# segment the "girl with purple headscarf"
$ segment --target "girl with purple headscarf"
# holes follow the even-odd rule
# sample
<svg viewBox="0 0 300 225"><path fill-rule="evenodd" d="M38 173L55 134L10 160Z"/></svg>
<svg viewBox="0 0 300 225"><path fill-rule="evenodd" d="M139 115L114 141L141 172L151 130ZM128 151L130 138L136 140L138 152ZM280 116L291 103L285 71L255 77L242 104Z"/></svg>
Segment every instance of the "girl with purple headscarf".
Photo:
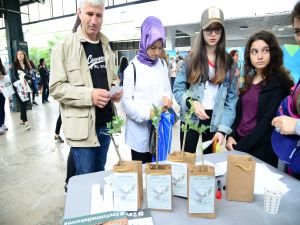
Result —
<svg viewBox="0 0 300 225"><path fill-rule="evenodd" d="M125 112L127 116L125 136L125 142L131 149L132 160L139 160L144 163L151 162L152 158L149 148L150 124L152 105L162 106L165 111L172 106L171 95L172 95L168 75L168 70L166 62L160 59L159 57L165 44L165 30L160 20L156 17L150 16L145 19L141 28L141 37L139 50L137 55L129 64L129 65L124 72L124 80L123 87L124 93L122 103Z"/></svg>

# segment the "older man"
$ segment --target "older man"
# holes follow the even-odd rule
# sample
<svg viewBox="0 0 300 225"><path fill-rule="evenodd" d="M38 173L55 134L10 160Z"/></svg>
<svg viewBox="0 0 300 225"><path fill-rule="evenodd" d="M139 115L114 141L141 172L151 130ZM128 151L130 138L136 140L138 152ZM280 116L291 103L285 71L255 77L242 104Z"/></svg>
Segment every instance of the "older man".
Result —
<svg viewBox="0 0 300 225"><path fill-rule="evenodd" d="M113 102L119 101L122 95L122 91L116 93L110 97L109 89L111 88L115 69L113 54L109 44L109 39L100 32L103 20L105 5L105 0L79 0L79 6L77 13L80 19L81 23L76 32L57 45L52 51L51 60L51 65L52 75L50 79L50 93L60 104L63 128L66 140L71 147L71 152L75 162L76 170L76 175L100 171L104 171L110 141L110 137L104 134L107 132L106 123L112 120L114 113L114 107Z"/></svg>

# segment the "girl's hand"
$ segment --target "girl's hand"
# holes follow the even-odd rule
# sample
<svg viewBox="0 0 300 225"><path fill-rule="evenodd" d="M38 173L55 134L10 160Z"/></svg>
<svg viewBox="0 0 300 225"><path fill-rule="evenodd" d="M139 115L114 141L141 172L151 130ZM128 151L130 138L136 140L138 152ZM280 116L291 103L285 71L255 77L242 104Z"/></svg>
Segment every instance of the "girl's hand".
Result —
<svg viewBox="0 0 300 225"><path fill-rule="evenodd" d="M198 101L193 101L192 106L193 106L195 111L195 115L202 120L205 120L210 118L206 113L204 108L202 104Z"/></svg>
<svg viewBox="0 0 300 225"><path fill-rule="evenodd" d="M218 132L216 132L212 140L214 141L212 142L217 141L218 144L221 145L222 145L222 144L224 140L224 135L222 133Z"/></svg>
<svg viewBox="0 0 300 225"><path fill-rule="evenodd" d="M227 140L226 147L227 150L234 150L233 145L236 145L237 143L233 137L229 137Z"/></svg>
<svg viewBox="0 0 300 225"><path fill-rule="evenodd" d="M163 112L164 112L170 108L171 108L173 103L172 100L165 96L162 98L162 108Z"/></svg>

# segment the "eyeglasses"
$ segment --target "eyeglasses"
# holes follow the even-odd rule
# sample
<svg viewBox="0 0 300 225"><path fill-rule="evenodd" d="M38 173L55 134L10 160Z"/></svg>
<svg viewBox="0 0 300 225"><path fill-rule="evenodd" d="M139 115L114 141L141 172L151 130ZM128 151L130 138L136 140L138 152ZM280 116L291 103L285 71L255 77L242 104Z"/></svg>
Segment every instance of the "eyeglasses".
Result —
<svg viewBox="0 0 300 225"><path fill-rule="evenodd" d="M261 52L263 55L269 54L270 50L269 47L266 47L262 49ZM250 49L250 54L254 56L256 56L260 51L259 50L254 48L255 49Z"/></svg>
<svg viewBox="0 0 300 225"><path fill-rule="evenodd" d="M211 35L214 31L215 33L216 34L220 34L222 31L222 27L218 26L219 27L209 27L203 30L203 33L206 35Z"/></svg>
<svg viewBox="0 0 300 225"><path fill-rule="evenodd" d="M300 29L299 28L295 28L294 30L294 34L297 36L300 36Z"/></svg>

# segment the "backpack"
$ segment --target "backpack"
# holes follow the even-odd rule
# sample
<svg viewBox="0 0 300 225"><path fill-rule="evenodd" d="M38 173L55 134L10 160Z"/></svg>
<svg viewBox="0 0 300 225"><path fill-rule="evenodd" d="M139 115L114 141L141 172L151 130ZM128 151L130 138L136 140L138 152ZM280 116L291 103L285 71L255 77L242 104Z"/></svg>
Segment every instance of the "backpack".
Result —
<svg viewBox="0 0 300 225"><path fill-rule="evenodd" d="M272 133L271 140L273 150L278 157L280 159L290 167L295 173L300 173L300 137L297 135L285 135L281 134L274 129ZM280 116L284 115L298 119L300 119L300 115L297 112L296 108L297 102L297 98L300 98L299 93L300 95L300 80L299 80L292 93L288 96L282 100L277 110L276 116Z"/></svg>

